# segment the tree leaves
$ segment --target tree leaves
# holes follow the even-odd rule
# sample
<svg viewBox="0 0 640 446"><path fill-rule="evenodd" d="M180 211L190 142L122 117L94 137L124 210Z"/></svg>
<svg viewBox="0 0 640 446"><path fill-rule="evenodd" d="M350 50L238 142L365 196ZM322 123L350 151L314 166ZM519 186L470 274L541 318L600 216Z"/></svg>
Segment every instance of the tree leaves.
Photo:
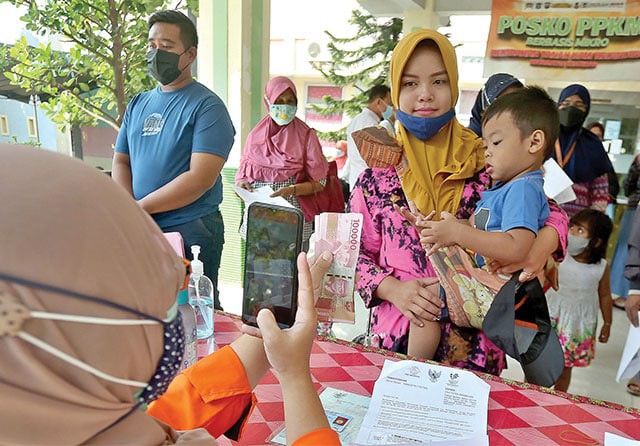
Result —
<svg viewBox="0 0 640 446"><path fill-rule="evenodd" d="M320 65L319 71L330 84L345 87L354 85L358 92L349 99L334 99L328 96L324 97L321 104L312 104L313 110L323 115L330 115L345 113L350 117L360 113L367 103L368 96L367 92L374 85L388 83L389 64L390 56L401 36L402 30L402 18L392 18L382 23L376 18L357 10L353 10L349 23L357 27L356 35L349 37L337 37L328 31L324 31L330 37L328 48L332 61ZM322 139L335 141L346 138L346 133L344 129L336 132L318 132Z"/></svg>
<svg viewBox="0 0 640 446"><path fill-rule="evenodd" d="M148 17L154 12L171 7L172 2L168 0L49 0L38 3L34 0L4 0L16 6L27 6L26 12L21 18L28 30L45 37L48 43L30 46L24 35L10 47L0 47L0 69L11 82L29 92L49 96L48 102L41 105L51 119L62 127L78 125L96 125L99 121L118 129L121 124L127 104L133 95L153 87L156 82L147 74L146 57L147 47L146 38ZM198 1L190 0L190 5Z"/></svg>

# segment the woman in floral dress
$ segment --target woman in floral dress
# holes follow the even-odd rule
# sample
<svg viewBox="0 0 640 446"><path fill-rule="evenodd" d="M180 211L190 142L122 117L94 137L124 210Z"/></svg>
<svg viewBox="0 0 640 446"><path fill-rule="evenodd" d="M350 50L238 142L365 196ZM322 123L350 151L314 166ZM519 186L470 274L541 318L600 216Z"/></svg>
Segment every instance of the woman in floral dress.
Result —
<svg viewBox="0 0 640 446"><path fill-rule="evenodd" d="M459 218L469 218L482 191L489 185L490 178L484 169L484 145L473 132L461 126L455 118L454 106L458 95L458 74L454 48L444 35L425 29L408 34L398 44L391 58L391 90L393 103L398 109L398 143L403 147L405 156L401 180L395 167L367 169L361 175L352 193L350 203L351 211L364 214L361 250L357 268L357 288L367 307L372 309L371 331L380 338L380 347L406 354L409 324L436 320L440 315L440 301L433 285L436 275L419 242L419 236L412 224L394 209L394 205L409 207L413 205L425 215L434 210L451 212ZM449 322L441 322L441 342L434 359L448 364L499 375L505 365L504 354L477 329L457 327ZM559 258L563 258L568 228L568 218L554 203L547 225L541 231L525 264L495 265L499 271L508 273L524 269L536 273L542 269L549 255L555 252ZM433 70L433 65L412 57L415 49L421 45L435 45L441 53L444 70Z"/></svg>

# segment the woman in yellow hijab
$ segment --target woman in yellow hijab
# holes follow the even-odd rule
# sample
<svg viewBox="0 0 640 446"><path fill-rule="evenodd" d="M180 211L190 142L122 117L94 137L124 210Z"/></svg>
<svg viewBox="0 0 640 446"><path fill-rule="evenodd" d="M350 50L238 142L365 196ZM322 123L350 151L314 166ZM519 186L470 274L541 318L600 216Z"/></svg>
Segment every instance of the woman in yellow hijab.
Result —
<svg viewBox="0 0 640 446"><path fill-rule="evenodd" d="M361 175L352 193L350 205L352 211L362 213L364 217L361 250L357 268L357 288L367 307L372 308L371 330L381 347L406 354L410 322L419 325L440 319L442 306L435 279L436 275L420 244L417 231L393 206L410 207L423 213L447 211L461 218L469 218L481 193L489 184L490 178L484 170L484 147L481 140L457 121L454 108L458 95L458 74L455 50L446 37L433 30L422 29L408 34L399 42L392 55L390 75L392 100L397 109L398 141L405 153L401 166L367 169ZM459 327L444 321L439 325L441 341L433 359L464 368L499 374L505 365L504 354L478 330ZM541 251L537 258L545 258L560 245L560 256L566 247L567 218L556 206L547 224L552 226L548 243L536 247Z"/></svg>

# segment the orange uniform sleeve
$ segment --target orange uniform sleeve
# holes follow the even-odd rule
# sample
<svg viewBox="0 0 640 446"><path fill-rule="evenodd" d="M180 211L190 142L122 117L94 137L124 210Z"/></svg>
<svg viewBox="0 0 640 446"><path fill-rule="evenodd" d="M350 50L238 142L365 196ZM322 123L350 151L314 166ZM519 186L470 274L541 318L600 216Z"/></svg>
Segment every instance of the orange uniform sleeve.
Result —
<svg viewBox="0 0 640 446"><path fill-rule="evenodd" d="M171 383L166 393L149 405L147 413L178 430L185 430L204 428L216 438L230 430L244 424L257 403L243 366L232 347L226 346L218 351L204 358L177 376Z"/></svg>
<svg viewBox="0 0 640 446"><path fill-rule="evenodd" d="M341 445L338 434L330 428L326 428L322 429L319 429L308 433L298 438L293 444L295 446L306 446L319 445L326 446Z"/></svg>

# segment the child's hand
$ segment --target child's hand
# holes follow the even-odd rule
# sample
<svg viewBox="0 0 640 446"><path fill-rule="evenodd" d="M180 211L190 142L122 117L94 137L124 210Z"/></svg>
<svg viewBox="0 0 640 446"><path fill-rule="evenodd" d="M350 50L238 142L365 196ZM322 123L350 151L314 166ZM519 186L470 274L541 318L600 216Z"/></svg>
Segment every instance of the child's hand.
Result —
<svg viewBox="0 0 640 446"><path fill-rule="evenodd" d="M435 216L435 210L432 211L427 215L422 214L419 210L412 211L404 207L400 207L394 204L394 209L412 224L419 234L421 233L421 230L425 228L428 222L432 220L433 216ZM429 245L422 244L423 250L428 251L431 247L430 243Z"/></svg>
<svg viewBox="0 0 640 446"><path fill-rule="evenodd" d="M431 220L435 214L435 210L430 212L427 216L423 214L418 210L412 211L404 207L401 207L395 204L393 204L394 209L410 222L419 231L423 226L425 221Z"/></svg>
<svg viewBox="0 0 640 446"><path fill-rule="evenodd" d="M603 343L607 343L608 340L610 335L610 330L611 324L606 324L606 323L602 326L599 337L599 342Z"/></svg>
<svg viewBox="0 0 640 446"><path fill-rule="evenodd" d="M453 214L442 211L440 221L424 221L423 229L420 232L420 241L423 246L430 246L426 255L430 255L437 251L439 248L453 245L457 243L458 235L460 229L462 225Z"/></svg>

